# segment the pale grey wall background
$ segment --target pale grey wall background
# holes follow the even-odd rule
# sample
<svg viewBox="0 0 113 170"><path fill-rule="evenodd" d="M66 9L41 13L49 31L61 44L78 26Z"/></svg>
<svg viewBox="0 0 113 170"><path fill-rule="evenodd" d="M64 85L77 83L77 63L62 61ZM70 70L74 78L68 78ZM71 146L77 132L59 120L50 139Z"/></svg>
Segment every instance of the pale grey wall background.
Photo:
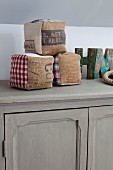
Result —
<svg viewBox="0 0 113 170"><path fill-rule="evenodd" d="M77 26L104 27L113 27L113 0L0 0L0 24L24 24L24 23L38 18L51 19L57 19L66 21L67 25L73 26Z"/></svg>

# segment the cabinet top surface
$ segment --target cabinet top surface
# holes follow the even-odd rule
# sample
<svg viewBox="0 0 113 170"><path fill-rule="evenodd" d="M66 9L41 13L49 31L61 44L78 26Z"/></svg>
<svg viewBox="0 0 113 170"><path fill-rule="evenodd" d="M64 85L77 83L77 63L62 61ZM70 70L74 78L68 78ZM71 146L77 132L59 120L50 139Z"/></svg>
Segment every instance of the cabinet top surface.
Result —
<svg viewBox="0 0 113 170"><path fill-rule="evenodd" d="M103 79L91 80L85 80L83 79L79 85L67 86L54 87L49 89L33 90L30 91L17 89L18 88L13 88L9 87L8 82L9 81L0 81L0 103L14 103L29 102L46 101L71 100L80 100L91 99L109 98L113 98L113 86L108 85L103 82Z"/></svg>

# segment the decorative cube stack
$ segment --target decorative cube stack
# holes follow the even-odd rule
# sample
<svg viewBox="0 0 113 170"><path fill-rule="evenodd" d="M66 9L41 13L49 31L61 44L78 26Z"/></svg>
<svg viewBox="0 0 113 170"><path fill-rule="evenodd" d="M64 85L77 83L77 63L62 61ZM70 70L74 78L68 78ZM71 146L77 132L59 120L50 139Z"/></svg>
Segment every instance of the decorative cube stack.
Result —
<svg viewBox="0 0 113 170"><path fill-rule="evenodd" d="M24 35L25 41L24 45L25 49L25 52L30 52L30 54L18 54L12 55L11 69L10 74L10 86L29 90L32 89L51 88L53 83L53 76L54 78L54 84L57 85L64 85L79 84L81 80L80 63L80 57L78 54L70 53L66 52L65 43L66 38L65 31L65 23L61 21L41 20L35 20L24 25ZM54 77L53 75L54 72Z"/></svg>

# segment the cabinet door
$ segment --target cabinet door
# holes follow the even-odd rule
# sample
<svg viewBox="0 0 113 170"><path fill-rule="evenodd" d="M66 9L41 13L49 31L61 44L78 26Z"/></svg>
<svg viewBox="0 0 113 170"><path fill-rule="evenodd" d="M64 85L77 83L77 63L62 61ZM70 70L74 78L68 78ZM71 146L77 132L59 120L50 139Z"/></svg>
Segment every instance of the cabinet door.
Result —
<svg viewBox="0 0 113 170"><path fill-rule="evenodd" d="M86 170L87 145L87 129L88 111L89 110L85 109L66 110L38 112L5 115L5 124L6 156L6 170Z"/></svg>
<svg viewBox="0 0 113 170"><path fill-rule="evenodd" d="M107 107L103 107L93 108L89 109L89 140L88 145L89 143L88 154L88 170L113 170L113 106L105 106Z"/></svg>

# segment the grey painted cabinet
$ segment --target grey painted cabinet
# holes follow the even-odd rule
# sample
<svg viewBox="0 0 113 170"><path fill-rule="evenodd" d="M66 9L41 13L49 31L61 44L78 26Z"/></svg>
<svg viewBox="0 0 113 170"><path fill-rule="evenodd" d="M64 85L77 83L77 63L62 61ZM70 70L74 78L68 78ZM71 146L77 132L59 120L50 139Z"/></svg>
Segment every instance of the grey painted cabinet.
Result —
<svg viewBox="0 0 113 170"><path fill-rule="evenodd" d="M88 165L88 170L113 170L113 106L105 106L101 107L89 108L89 139L88 146L89 144Z"/></svg>
<svg viewBox="0 0 113 170"><path fill-rule="evenodd" d="M31 91L24 91L13 88L9 88L7 85L7 81L0 81L0 152L0 170L113 170L113 87L102 83L101 80L83 80L80 86L75 86L55 87L50 89Z"/></svg>
<svg viewBox="0 0 113 170"><path fill-rule="evenodd" d="M87 148L87 137L88 115L88 109L72 109L68 110L60 110L54 111L34 112L30 113L12 114L5 114L5 132L6 162L6 170L54 170L86 170Z"/></svg>

